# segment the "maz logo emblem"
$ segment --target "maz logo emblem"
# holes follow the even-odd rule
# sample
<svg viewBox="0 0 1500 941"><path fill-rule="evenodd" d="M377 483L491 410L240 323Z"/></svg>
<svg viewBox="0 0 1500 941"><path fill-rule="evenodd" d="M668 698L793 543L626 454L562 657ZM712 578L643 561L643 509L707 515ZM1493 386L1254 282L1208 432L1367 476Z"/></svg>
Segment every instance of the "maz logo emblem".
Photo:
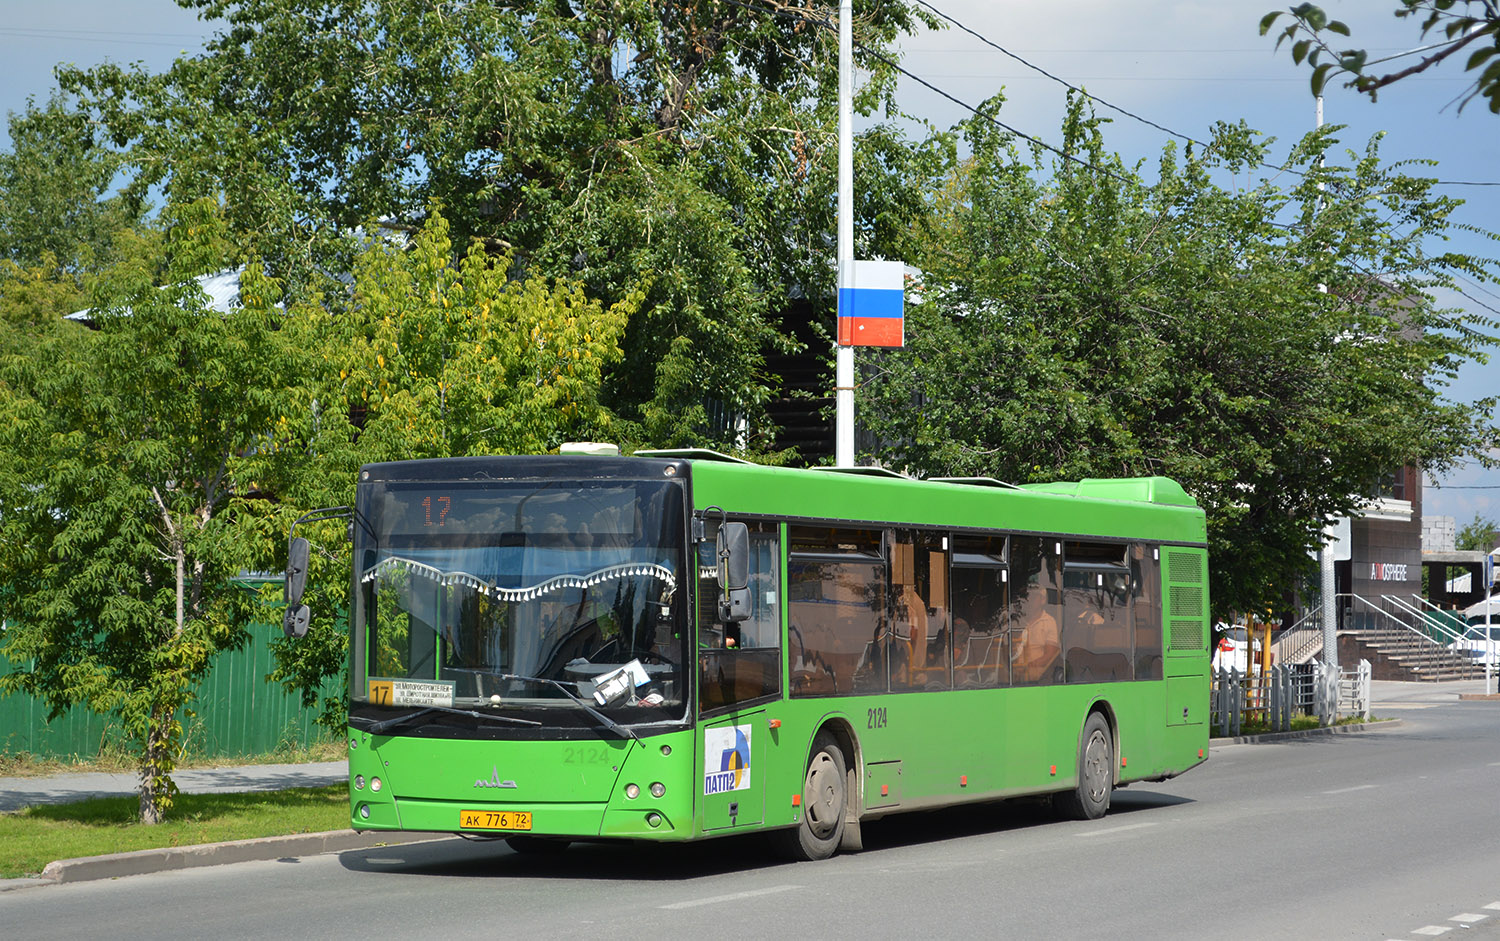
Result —
<svg viewBox="0 0 1500 941"><path fill-rule="evenodd" d="M519 787L514 780L501 780L498 775L497 766L492 765L492 773L491 778L487 780L482 778L475 780L473 787L478 788L509 788L513 789Z"/></svg>

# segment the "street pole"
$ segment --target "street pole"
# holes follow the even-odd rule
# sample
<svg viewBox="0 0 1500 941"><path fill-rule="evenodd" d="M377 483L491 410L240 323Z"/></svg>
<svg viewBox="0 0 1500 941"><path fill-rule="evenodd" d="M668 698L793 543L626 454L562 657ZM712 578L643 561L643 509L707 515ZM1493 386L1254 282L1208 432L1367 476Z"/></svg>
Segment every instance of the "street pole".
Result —
<svg viewBox="0 0 1500 941"><path fill-rule="evenodd" d="M1336 591L1332 542L1335 532L1332 527L1325 527L1323 545L1319 554L1323 637L1323 658L1325 666L1334 671L1338 671ZM1315 119L1317 127L1323 127L1323 99L1320 94L1316 99ZM1327 293L1327 284L1321 283L1317 287L1320 293ZM1320 191L1324 189L1324 185L1320 180L1318 187Z"/></svg>
<svg viewBox="0 0 1500 941"><path fill-rule="evenodd" d="M843 288L845 277L851 276L854 257L853 230L852 53L852 0L840 0L839 17L839 130L837 263L839 288ZM836 467L854 467L854 387L855 375L853 347L840 344L836 346Z"/></svg>

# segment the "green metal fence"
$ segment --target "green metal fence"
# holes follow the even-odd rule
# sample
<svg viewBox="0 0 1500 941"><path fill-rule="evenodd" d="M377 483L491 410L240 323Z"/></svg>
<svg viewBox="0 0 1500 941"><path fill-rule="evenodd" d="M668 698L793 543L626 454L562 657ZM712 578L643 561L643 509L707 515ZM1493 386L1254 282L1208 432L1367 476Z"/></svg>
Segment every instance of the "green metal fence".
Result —
<svg viewBox="0 0 1500 941"><path fill-rule="evenodd" d="M206 756L264 754L284 745L303 746L315 743L325 734L315 723L316 710L302 708L300 697L265 679L275 665L269 641L280 632L280 625L250 624L251 639L243 649L221 653L200 685L191 708L195 714L184 719L185 740L189 753ZM32 754L41 757L96 756L105 742L121 739L120 722L76 706L49 724L47 704L27 695L0 696L0 752ZM11 672L14 667L0 656L0 674Z"/></svg>

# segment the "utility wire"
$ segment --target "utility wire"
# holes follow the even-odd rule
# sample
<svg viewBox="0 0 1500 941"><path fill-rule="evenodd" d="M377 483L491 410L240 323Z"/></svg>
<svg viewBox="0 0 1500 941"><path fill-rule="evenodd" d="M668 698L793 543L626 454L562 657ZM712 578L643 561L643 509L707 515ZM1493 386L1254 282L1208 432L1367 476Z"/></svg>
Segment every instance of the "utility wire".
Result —
<svg viewBox="0 0 1500 941"><path fill-rule="evenodd" d="M1051 73L989 39L924 0L913 0L918 4L994 49L1048 78L1094 101L1133 119L1185 141L1209 148L1209 144L1179 132L1113 104Z"/></svg>
<svg viewBox="0 0 1500 941"><path fill-rule="evenodd" d="M1037 137L1026 133L1001 121L993 116L985 115L977 108L959 99L953 95L902 67L893 60L862 42L855 40L853 45L897 72L913 80L978 117L982 117L999 127L1011 133L1069 161L1109 177L1121 183L1130 183L1129 179L1062 150ZM809 23L837 33L837 26L833 21L832 14L821 18L798 11L769 8L743 2L739 0L722 0L726 3L754 12L768 14Z"/></svg>
<svg viewBox="0 0 1500 941"><path fill-rule="evenodd" d="M907 70L879 52L859 42L854 44L893 70L917 82L935 93L969 111L977 117L982 117L1001 128L1071 162L1087 168L1122 183L1133 182L1121 175L1066 152L1036 137L1009 125L990 115L985 115L976 108L935 85Z"/></svg>
<svg viewBox="0 0 1500 941"><path fill-rule="evenodd" d="M1099 104L1179 139L1207 148L1212 145L1172 129L1099 97L1053 74L993 41L924 0L912 0L914 2L1001 53L1038 73ZM1434 180L1435 185L1460 186L1500 186L1500 182L1483 182ZM1289 166L1264 163L1261 165L1277 170L1305 176L1305 172ZM1410 50L1377 62L1385 61L1424 50Z"/></svg>

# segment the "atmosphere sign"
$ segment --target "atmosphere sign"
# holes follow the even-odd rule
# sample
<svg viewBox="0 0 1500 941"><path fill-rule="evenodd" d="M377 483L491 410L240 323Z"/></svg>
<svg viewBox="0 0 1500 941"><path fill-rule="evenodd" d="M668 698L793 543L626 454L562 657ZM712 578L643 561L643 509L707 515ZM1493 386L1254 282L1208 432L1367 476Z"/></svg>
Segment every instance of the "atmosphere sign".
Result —
<svg viewBox="0 0 1500 941"><path fill-rule="evenodd" d="M1385 563L1371 563L1371 570L1370 579L1376 581L1408 581L1408 568L1407 564Z"/></svg>

